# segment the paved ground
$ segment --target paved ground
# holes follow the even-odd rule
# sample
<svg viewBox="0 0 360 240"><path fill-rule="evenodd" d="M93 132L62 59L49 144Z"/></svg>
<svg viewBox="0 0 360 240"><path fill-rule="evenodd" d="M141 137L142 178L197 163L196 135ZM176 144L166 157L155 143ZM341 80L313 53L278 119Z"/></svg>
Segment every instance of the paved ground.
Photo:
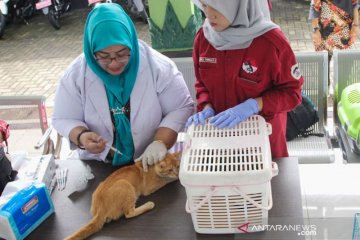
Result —
<svg viewBox="0 0 360 240"><path fill-rule="evenodd" d="M83 30L85 21L89 10L87 9L77 9L63 15L61 20L62 28L56 32L49 23L46 16L40 13L31 18L28 25L24 23L15 23L9 24L5 30L4 38L0 40L0 95L44 95L47 99L46 103L50 108L53 104L54 94L58 80L62 73L75 57L79 55L83 49ZM135 25L139 32L139 38L149 42L148 26L138 20Z"/></svg>
<svg viewBox="0 0 360 240"><path fill-rule="evenodd" d="M15 23L9 24L5 30L4 38L0 42L0 95L44 95L47 99L46 103L50 110L53 103L54 95L58 79L64 70L74 58L82 52L82 46L83 28L89 9L77 9L63 15L61 20L62 28L57 31L51 27L46 17L40 12L30 19L29 24L21 23ZM307 19L309 6L309 3L303 0L273 0L273 10L272 15L273 21L279 25L288 37L294 51L313 51L311 39L310 23ZM135 21L140 38L150 43L148 30L148 26L140 21Z"/></svg>

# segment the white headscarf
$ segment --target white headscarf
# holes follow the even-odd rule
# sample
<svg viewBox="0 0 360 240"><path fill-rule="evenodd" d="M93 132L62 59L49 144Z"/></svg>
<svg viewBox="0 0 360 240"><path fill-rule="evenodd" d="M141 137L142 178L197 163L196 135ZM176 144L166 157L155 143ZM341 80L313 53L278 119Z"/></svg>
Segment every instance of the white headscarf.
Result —
<svg viewBox="0 0 360 240"><path fill-rule="evenodd" d="M206 4L213 8L225 16L231 24L228 28L220 32L216 32L212 27L207 18L203 25L203 29L205 37L212 45L212 46L218 50L224 50L243 49L249 47L253 39L275 28L279 28L279 26L275 24L270 20L270 16L267 1L261 0L202 0ZM199 0L192 0L203 12L202 4ZM266 7L261 5L266 4Z"/></svg>
<svg viewBox="0 0 360 240"><path fill-rule="evenodd" d="M259 0L259 3L263 14L266 20L272 21L271 20L269 5L268 0Z"/></svg>

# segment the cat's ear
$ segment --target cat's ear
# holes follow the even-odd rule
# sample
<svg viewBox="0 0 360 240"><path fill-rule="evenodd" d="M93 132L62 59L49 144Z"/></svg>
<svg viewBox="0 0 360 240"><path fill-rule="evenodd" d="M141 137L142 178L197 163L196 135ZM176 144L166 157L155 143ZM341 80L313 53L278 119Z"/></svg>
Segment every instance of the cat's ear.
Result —
<svg viewBox="0 0 360 240"><path fill-rule="evenodd" d="M161 169L162 167L162 169L166 167L166 162L164 161L160 161L158 164Z"/></svg>

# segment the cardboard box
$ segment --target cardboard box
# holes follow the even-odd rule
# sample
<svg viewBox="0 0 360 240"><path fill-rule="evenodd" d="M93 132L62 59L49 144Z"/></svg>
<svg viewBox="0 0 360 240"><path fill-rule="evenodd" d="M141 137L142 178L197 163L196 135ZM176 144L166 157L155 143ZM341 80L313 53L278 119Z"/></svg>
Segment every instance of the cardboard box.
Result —
<svg viewBox="0 0 360 240"><path fill-rule="evenodd" d="M49 154L50 155L44 155L33 157L22 167L19 169L17 177L21 180L28 180L33 181L40 182L44 183L47 187L49 190L50 188L51 182L55 174L56 168L55 160L53 155Z"/></svg>

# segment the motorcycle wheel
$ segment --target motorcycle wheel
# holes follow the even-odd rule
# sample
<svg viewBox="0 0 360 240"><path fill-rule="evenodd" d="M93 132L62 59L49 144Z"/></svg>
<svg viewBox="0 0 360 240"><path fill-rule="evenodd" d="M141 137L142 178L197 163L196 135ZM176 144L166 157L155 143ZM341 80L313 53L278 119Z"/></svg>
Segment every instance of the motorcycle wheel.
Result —
<svg viewBox="0 0 360 240"><path fill-rule="evenodd" d="M6 22L6 19L4 15L0 12L0 38L3 36Z"/></svg>
<svg viewBox="0 0 360 240"><path fill-rule="evenodd" d="M52 26L57 30L59 30L61 28L59 16L58 17L54 9L49 9L48 18L49 21Z"/></svg>
<svg viewBox="0 0 360 240"><path fill-rule="evenodd" d="M145 8L144 9L141 13L140 11L140 16L143 22L147 24L148 22L148 15Z"/></svg>

